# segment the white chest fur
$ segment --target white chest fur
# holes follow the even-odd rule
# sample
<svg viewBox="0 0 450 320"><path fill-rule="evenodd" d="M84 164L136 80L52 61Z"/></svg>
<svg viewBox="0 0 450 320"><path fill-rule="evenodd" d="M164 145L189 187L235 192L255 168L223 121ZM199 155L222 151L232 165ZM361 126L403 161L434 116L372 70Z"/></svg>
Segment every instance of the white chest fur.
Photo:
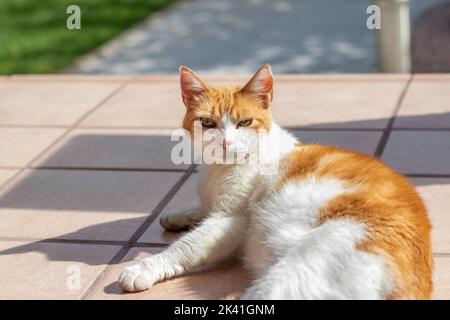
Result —
<svg viewBox="0 0 450 320"><path fill-rule="evenodd" d="M244 213L248 204L248 199L254 188L254 180L257 174L257 169L250 165L217 165L201 166L199 174L199 185L198 189L199 197L204 210L209 212L218 210L232 214L237 214Z"/></svg>

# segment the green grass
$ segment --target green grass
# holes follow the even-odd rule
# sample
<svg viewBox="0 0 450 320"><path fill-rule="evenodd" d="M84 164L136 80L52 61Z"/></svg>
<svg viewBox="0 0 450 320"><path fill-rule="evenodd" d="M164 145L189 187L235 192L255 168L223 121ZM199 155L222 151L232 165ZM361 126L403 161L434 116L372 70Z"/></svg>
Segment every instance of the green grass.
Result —
<svg viewBox="0 0 450 320"><path fill-rule="evenodd" d="M73 63L76 58L88 52L146 17L153 12L159 10L175 0L0 0L0 74L45 73L57 72ZM78 5L81 10L81 30L67 30L66 21L69 16L66 12L67 7L72 4Z"/></svg>

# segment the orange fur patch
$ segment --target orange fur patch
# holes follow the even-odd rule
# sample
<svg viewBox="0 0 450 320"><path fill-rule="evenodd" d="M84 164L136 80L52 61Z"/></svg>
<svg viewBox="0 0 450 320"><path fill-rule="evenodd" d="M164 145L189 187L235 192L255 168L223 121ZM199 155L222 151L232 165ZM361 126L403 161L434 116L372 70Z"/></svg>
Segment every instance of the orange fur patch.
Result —
<svg viewBox="0 0 450 320"><path fill-rule="evenodd" d="M183 122L183 128L189 131L193 137L194 131L194 121L198 120L202 117L210 118L217 122L227 113L236 123L242 120L253 119L252 123L248 128L253 129L257 131L263 129L269 132L271 125L271 117L268 109L262 107L260 102L256 98L241 92L239 86L229 86L220 88L209 87L206 91L199 96L197 101L188 107Z"/></svg>
<svg viewBox="0 0 450 320"><path fill-rule="evenodd" d="M365 241L359 244L358 249L373 253L382 257L396 282L396 287L390 298L395 299L429 299L432 291L432 271L433 265L430 236L431 228L423 202L413 186L402 176L396 173L380 161L373 157L343 149L317 145L301 146L282 160L281 166L286 171L277 186L281 187L287 183L300 180L310 175L314 175L318 179L327 177L338 179L343 182L345 187L357 187L355 192L341 195L328 203L320 212L319 225L330 219L347 218L362 222L367 226L367 237Z"/></svg>

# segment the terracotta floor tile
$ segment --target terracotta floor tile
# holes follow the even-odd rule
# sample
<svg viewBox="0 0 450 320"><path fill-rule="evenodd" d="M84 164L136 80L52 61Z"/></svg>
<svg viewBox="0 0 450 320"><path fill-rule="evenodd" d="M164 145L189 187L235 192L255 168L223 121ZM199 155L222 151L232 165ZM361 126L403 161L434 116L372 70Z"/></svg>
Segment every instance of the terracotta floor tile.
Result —
<svg viewBox="0 0 450 320"><path fill-rule="evenodd" d="M298 127L347 128L377 128L384 129L394 110L399 97L406 83L406 79L387 81L361 81L365 78L361 76L361 80L347 81L312 81L308 82L294 81L276 85L272 110L275 120L283 126Z"/></svg>
<svg viewBox="0 0 450 320"><path fill-rule="evenodd" d="M100 108L82 122L81 126L110 127L138 127L161 128L180 128L185 111L185 107L182 103L178 81L171 81L169 82L135 82L127 85L116 95L109 100Z"/></svg>
<svg viewBox="0 0 450 320"><path fill-rule="evenodd" d="M122 83L131 80L133 76L119 75L114 75L92 74L30 74L19 74L15 75L10 75L10 82L31 81L39 82L50 81L58 81L83 82L87 83L100 81L103 82L118 82Z"/></svg>
<svg viewBox="0 0 450 320"><path fill-rule="evenodd" d="M231 262L223 264L208 271L204 271L166 281L155 285L148 290L138 293L123 293L116 281L123 267L135 263L136 260L149 256L158 252L157 249L139 248L132 248L120 264L114 266L111 271L99 285L88 297L88 299L141 299L145 300L152 299L234 299L240 296L245 289L250 283L250 278L241 267L238 262Z"/></svg>
<svg viewBox="0 0 450 320"><path fill-rule="evenodd" d="M434 289L432 299L441 300L450 300L450 256L446 257L435 257L434 260L435 265L434 278L433 283L434 281Z"/></svg>
<svg viewBox="0 0 450 320"><path fill-rule="evenodd" d="M179 83L179 78L176 76L166 76L164 77L138 78L127 85L120 92L107 102L98 110L82 122L81 126L88 127L124 127L165 128L177 128L181 127L183 118L185 113L185 107L182 102ZM225 79L220 79L210 78L210 84L216 86L221 86L236 83L245 83L243 78L237 77L232 77L228 80L225 76Z"/></svg>
<svg viewBox="0 0 450 320"><path fill-rule="evenodd" d="M162 212L154 221L139 239L138 242L145 243L151 243L166 244L172 242L178 237L179 233L166 231L160 224L159 221L160 217L166 214L176 212L182 211L193 208L199 204L197 192L198 174L192 174L189 178L182 186L180 189L167 205Z"/></svg>
<svg viewBox="0 0 450 320"><path fill-rule="evenodd" d="M15 174L19 171L18 170L10 169L0 169L0 187Z"/></svg>
<svg viewBox="0 0 450 320"><path fill-rule="evenodd" d="M416 185L419 192L425 202L433 227L432 232L433 248L433 252L444 253L450 253L450 213L449 209L450 205L450 179L426 178L415 178L410 180Z"/></svg>
<svg viewBox="0 0 450 320"><path fill-rule="evenodd" d="M101 171L37 170L27 170L18 177L0 192L0 237L47 238L54 238L100 240L116 240L127 241L180 177L182 173L158 172L123 172Z"/></svg>
<svg viewBox="0 0 450 320"><path fill-rule="evenodd" d="M112 81L105 82L95 81L91 82L71 81L9 81L5 83L0 83L0 124L15 125L70 125L74 123L84 115L88 111L96 106L117 88L124 81L110 82Z"/></svg>
<svg viewBox="0 0 450 320"><path fill-rule="evenodd" d="M173 146L179 142L171 142L171 130L129 130L85 129L79 129L73 131L36 162L32 166L61 167L120 168L157 169L186 169L190 164L180 165L175 164L171 159L171 153Z"/></svg>
<svg viewBox="0 0 450 320"><path fill-rule="evenodd" d="M393 131L383 154L383 159L396 169L403 173L438 174L450 174L450 132L440 131Z"/></svg>
<svg viewBox="0 0 450 320"><path fill-rule="evenodd" d="M22 167L26 165L55 141L59 137L64 133L64 129L18 128L0 128L0 166L7 167Z"/></svg>
<svg viewBox="0 0 450 320"><path fill-rule="evenodd" d="M292 131L295 136L299 138L301 142L309 144L317 143L343 147L363 152L369 154L374 154L378 144L382 135L382 131Z"/></svg>
<svg viewBox="0 0 450 320"><path fill-rule="evenodd" d="M450 128L450 78L441 78L441 80L434 80L425 78L416 78L411 84L405 97L394 124L394 128Z"/></svg>
<svg viewBox="0 0 450 320"><path fill-rule="evenodd" d="M72 244L4 241L0 241L0 263L1 267L0 278L0 299L78 299L86 289L96 278L120 248L116 246L105 246L86 244ZM79 274L79 283L74 277Z"/></svg>
<svg viewBox="0 0 450 320"><path fill-rule="evenodd" d="M414 77L414 81L418 80L439 81L450 81L450 73L417 73L412 76Z"/></svg>

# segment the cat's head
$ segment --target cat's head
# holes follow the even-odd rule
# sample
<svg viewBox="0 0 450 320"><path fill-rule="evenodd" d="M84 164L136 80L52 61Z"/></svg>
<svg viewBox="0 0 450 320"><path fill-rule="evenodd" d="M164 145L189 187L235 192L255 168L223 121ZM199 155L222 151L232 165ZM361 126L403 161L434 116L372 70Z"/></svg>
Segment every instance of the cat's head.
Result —
<svg viewBox="0 0 450 320"><path fill-rule="evenodd" d="M200 131L203 136L214 134L215 139L204 139L202 149L212 146L226 155L247 153L257 134L267 134L271 127L271 116L269 107L273 94L273 77L270 66L267 64L262 66L244 86L213 87L208 84L189 68L180 66L180 79L182 98L183 102L186 107L186 112L183 123L183 128L187 130L193 139Z"/></svg>

